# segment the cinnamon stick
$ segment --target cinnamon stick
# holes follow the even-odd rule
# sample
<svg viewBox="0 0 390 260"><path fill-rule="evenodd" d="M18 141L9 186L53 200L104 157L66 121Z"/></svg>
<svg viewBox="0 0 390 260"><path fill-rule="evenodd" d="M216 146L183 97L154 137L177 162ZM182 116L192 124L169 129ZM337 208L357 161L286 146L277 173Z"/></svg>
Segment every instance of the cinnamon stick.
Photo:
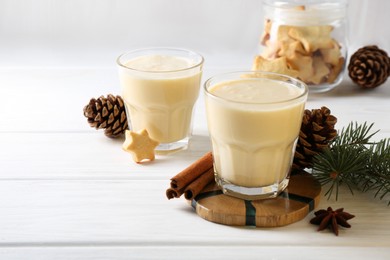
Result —
<svg viewBox="0 0 390 260"><path fill-rule="evenodd" d="M212 154L213 153L209 152L203 156L172 178L171 179L170 187L174 189L177 190L183 189L213 166L213 161Z"/></svg>
<svg viewBox="0 0 390 260"><path fill-rule="evenodd" d="M166 191L166 195L168 199L177 198L178 198L183 194L184 190L185 189L179 190L172 188L168 188Z"/></svg>
<svg viewBox="0 0 390 260"><path fill-rule="evenodd" d="M187 200L191 200L199 194L203 189L205 187L211 182L214 180L214 170L212 166L211 168L204 173L187 186L184 191L184 195Z"/></svg>

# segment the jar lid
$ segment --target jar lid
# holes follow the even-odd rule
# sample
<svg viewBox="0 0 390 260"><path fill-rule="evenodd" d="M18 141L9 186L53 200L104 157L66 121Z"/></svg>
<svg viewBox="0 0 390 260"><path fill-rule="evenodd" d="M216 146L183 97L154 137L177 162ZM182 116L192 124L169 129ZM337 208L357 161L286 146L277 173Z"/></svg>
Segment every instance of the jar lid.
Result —
<svg viewBox="0 0 390 260"><path fill-rule="evenodd" d="M263 2L267 17L276 21L282 24L287 24L301 26L331 24L343 19L346 17L346 9L348 4L348 0L331 0L327 1L315 0L287 0L281 1L263 0Z"/></svg>

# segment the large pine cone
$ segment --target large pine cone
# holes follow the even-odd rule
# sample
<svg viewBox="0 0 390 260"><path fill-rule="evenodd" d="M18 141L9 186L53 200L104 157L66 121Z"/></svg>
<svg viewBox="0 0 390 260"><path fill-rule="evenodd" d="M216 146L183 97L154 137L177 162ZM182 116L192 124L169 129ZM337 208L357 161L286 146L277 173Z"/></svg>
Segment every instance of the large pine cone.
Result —
<svg viewBox="0 0 390 260"><path fill-rule="evenodd" d="M84 107L84 116L88 118L88 122L91 127L95 127L97 129L105 129L104 132L106 136L111 137L117 137L123 134L128 127L128 124L123 99L119 96L115 96L110 93L107 97L101 96L97 99L93 98L90 100L89 104Z"/></svg>
<svg viewBox="0 0 390 260"><path fill-rule="evenodd" d="M384 83L390 74L390 59L386 52L380 49L374 45L359 48L351 57L350 62L348 66L349 76L355 83L364 88L374 88Z"/></svg>
<svg viewBox="0 0 390 260"><path fill-rule="evenodd" d="M328 147L329 142L335 138L338 132L334 128L337 121L337 118L331 114L330 110L326 107L321 107L321 109L312 109L311 111L307 109L304 112L303 118L300 131L295 153L293 163L292 170L302 170L306 168L312 168L313 164L313 157Z"/></svg>

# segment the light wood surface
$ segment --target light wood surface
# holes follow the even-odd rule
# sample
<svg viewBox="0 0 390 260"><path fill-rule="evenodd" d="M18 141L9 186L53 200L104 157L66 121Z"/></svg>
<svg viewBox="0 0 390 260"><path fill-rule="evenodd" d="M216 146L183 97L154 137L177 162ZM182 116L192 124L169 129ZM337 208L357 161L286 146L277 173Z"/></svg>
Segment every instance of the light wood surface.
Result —
<svg viewBox="0 0 390 260"><path fill-rule="evenodd" d="M144 164L135 164L127 153L121 149L122 140L109 139L101 132L90 128L82 114L82 109L91 97L107 93L118 93L116 83L116 69L0 69L0 93L4 98L0 104L1 119L0 124L0 259L36 259L170 259L178 257L178 253L188 259L210 258L210 252L215 258L236 259L261 254L266 258L285 259L312 259L313 255L350 257L356 259L367 257L386 260L390 253L390 211L386 201L375 199L374 194L357 192L353 196L345 186L340 189L338 201L333 197L328 201L322 192L318 208L343 208L357 217L349 221L353 228L341 230L338 237L327 230L320 232L308 222L313 216L312 211L301 220L286 226L270 228L236 227L209 222L199 217L184 199L166 200L165 193L170 178L211 149L204 118L203 95L199 99L195 115L194 136L188 150L164 156L157 156L155 162ZM327 105L338 118L337 129L346 126L351 120L375 122L375 129L382 129L376 138L390 137L390 121L386 119L390 110L390 82L373 91L356 90L347 79L340 88L328 93L309 96L307 108L318 108L323 105ZM205 71L205 78L224 71L211 68Z"/></svg>

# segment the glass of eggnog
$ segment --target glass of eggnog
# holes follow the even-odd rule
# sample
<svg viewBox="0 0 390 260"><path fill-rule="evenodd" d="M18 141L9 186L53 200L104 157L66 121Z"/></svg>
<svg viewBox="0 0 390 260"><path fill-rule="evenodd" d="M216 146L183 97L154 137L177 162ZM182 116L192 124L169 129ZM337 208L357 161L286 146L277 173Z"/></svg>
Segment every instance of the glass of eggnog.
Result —
<svg viewBox="0 0 390 260"><path fill-rule="evenodd" d="M150 48L136 50L122 54L117 60L122 91L122 97L125 103L126 113L129 120L129 126L132 131L147 130L151 138L161 143L155 150L162 152L183 149L187 148L192 131L192 119L194 106L199 94L203 62L204 60L202 56L192 51L182 49L166 48Z"/></svg>
<svg viewBox="0 0 390 260"><path fill-rule="evenodd" d="M301 125L302 118L308 93L308 89L305 83L288 76L268 72L252 71L235 72L214 76L205 82L204 87L207 121L213 151L215 179L217 183L222 189L225 194L247 200L253 200L269 198L274 198L286 188L288 184L290 170Z"/></svg>

